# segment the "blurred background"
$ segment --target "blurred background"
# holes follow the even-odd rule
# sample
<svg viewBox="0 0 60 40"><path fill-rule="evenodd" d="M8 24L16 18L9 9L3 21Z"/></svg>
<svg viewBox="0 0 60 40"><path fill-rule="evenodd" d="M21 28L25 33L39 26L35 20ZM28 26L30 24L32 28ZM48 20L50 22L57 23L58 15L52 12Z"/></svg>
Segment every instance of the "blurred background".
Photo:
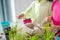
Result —
<svg viewBox="0 0 60 40"><path fill-rule="evenodd" d="M5 21L12 21L10 22L16 21L16 15L17 15L21 12L25 10L26 10L26 8L35 0L0 0L0 22Z"/></svg>
<svg viewBox="0 0 60 40"><path fill-rule="evenodd" d="M18 14L23 11L27 9L25 8L29 8L27 7L35 0L15 0L15 10L16 14Z"/></svg>

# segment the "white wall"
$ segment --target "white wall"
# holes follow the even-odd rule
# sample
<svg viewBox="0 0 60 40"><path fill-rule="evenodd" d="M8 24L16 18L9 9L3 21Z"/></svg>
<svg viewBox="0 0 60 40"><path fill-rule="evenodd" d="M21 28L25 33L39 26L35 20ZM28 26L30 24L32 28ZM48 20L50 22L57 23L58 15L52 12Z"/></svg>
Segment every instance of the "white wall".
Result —
<svg viewBox="0 0 60 40"><path fill-rule="evenodd" d="M34 1L32 0L15 0L15 8L16 14L18 14L23 11L27 9L25 8L29 8L27 7Z"/></svg>

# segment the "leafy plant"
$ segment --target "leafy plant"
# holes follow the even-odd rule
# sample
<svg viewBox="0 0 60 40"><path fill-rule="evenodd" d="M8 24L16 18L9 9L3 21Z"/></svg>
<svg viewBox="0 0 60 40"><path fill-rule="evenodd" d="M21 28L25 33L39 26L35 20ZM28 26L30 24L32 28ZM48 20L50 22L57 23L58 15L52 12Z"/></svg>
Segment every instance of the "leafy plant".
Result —
<svg viewBox="0 0 60 40"><path fill-rule="evenodd" d="M45 40L53 40L55 33L55 32L50 30L50 28L51 24L47 23L46 25L45 23L43 30L41 31L41 35L40 36Z"/></svg>
<svg viewBox="0 0 60 40"><path fill-rule="evenodd" d="M6 33L10 34L8 36L10 40L14 40L17 33L17 25L18 27L17 23L16 25L12 27L9 29L7 30L9 31L5 30L5 34Z"/></svg>
<svg viewBox="0 0 60 40"><path fill-rule="evenodd" d="M42 28L40 34L37 34L38 33L32 32L32 34L29 33L26 33L26 34L25 33L23 33L22 29L20 29L19 31L17 31L18 23L17 22L15 26L11 27L11 29L9 31L4 31L10 34L8 36L9 36L10 40L53 40L53 37L54 37L55 33L49 30L49 24L48 23L44 25L44 28L43 29ZM48 28L47 28L48 27ZM40 28L39 29L40 29ZM27 35L26 35L27 34Z"/></svg>
<svg viewBox="0 0 60 40"><path fill-rule="evenodd" d="M17 22L16 25L11 27L11 29L9 29L9 31L4 30L6 31L4 32L10 34L8 36L10 40L24 40L26 35L23 33L22 32L21 28L18 32L17 30L18 24Z"/></svg>
<svg viewBox="0 0 60 40"><path fill-rule="evenodd" d="M39 35L35 33L30 34L29 32L28 35L26 39L27 40L38 40L39 39Z"/></svg>

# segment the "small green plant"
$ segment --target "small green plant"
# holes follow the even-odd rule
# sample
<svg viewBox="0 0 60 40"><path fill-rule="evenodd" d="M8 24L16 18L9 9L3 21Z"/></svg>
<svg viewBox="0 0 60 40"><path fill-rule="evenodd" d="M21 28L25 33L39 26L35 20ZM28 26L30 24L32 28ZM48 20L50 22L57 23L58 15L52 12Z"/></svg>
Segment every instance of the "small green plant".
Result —
<svg viewBox="0 0 60 40"><path fill-rule="evenodd" d="M23 33L22 29L19 30L19 31L17 31L18 23L17 22L15 26L11 27L11 29L9 31L5 31L6 32L9 33L8 37L9 36L10 40L53 40L55 33L49 30L49 28L46 28L47 27L50 26L48 24L45 25L45 28L41 29L39 28L41 30L40 34L37 34L38 33L32 32L32 34L28 33L25 34L25 33ZM26 35L27 34L27 35Z"/></svg>
<svg viewBox="0 0 60 40"><path fill-rule="evenodd" d="M43 38L41 39L48 40L53 40L55 33L55 32L50 30L50 28L51 24L47 23L46 25L45 23L43 30L41 31L41 35L39 35Z"/></svg>
<svg viewBox="0 0 60 40"><path fill-rule="evenodd" d="M39 35L33 32L32 34L28 33L28 35L26 39L27 40L39 40Z"/></svg>
<svg viewBox="0 0 60 40"><path fill-rule="evenodd" d="M6 31L4 32L10 34L8 36L10 40L25 40L25 36L27 36L23 33L22 32L21 28L18 32L17 30L18 24L16 22L16 25L11 27L12 28L8 30L10 31Z"/></svg>
<svg viewBox="0 0 60 40"><path fill-rule="evenodd" d="M6 33L10 34L8 36L10 40L14 40L17 33L17 25L18 27L17 23L14 27L11 27L7 32L5 29L5 33Z"/></svg>

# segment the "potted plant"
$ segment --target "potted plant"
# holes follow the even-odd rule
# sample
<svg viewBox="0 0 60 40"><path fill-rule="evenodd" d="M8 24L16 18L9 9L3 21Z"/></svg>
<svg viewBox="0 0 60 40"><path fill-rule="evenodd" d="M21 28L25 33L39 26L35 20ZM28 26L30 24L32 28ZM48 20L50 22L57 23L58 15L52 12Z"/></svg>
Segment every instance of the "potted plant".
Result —
<svg viewBox="0 0 60 40"><path fill-rule="evenodd" d="M16 25L12 27L11 28L9 31L4 31L9 33L9 36L10 40L53 40L55 33L49 30L49 27L47 28L46 29L47 25L50 26L47 24L45 25L43 29L38 28L41 30L40 34L38 34L34 32L30 33L25 33L27 34L23 33L22 29L18 30L20 31L17 30L18 24L16 22Z"/></svg>
<svg viewBox="0 0 60 40"><path fill-rule="evenodd" d="M10 34L8 36L10 40L14 40L15 38L15 36L17 32L16 29L17 31L17 23L15 26L10 28L9 31L5 30L5 34L6 33Z"/></svg>
<svg viewBox="0 0 60 40"><path fill-rule="evenodd" d="M28 38L26 39L31 40L54 40L54 38L55 32L50 30L49 28L51 27L48 27L52 25L49 24L45 24L43 29L39 28L41 30L40 34L38 34L34 32L31 34L28 33Z"/></svg>
<svg viewBox="0 0 60 40"><path fill-rule="evenodd" d="M55 32L50 30L51 23L50 25L50 23L46 23L43 27L43 31L42 29L41 33L40 37L41 36L43 40L53 40L54 38Z"/></svg>
<svg viewBox="0 0 60 40"><path fill-rule="evenodd" d="M5 33L9 33L8 37L9 37L10 40L25 40L26 36L22 31L22 30L21 28L18 32L17 26L18 28L18 23L16 23L14 27L13 25L9 31L5 31Z"/></svg>

